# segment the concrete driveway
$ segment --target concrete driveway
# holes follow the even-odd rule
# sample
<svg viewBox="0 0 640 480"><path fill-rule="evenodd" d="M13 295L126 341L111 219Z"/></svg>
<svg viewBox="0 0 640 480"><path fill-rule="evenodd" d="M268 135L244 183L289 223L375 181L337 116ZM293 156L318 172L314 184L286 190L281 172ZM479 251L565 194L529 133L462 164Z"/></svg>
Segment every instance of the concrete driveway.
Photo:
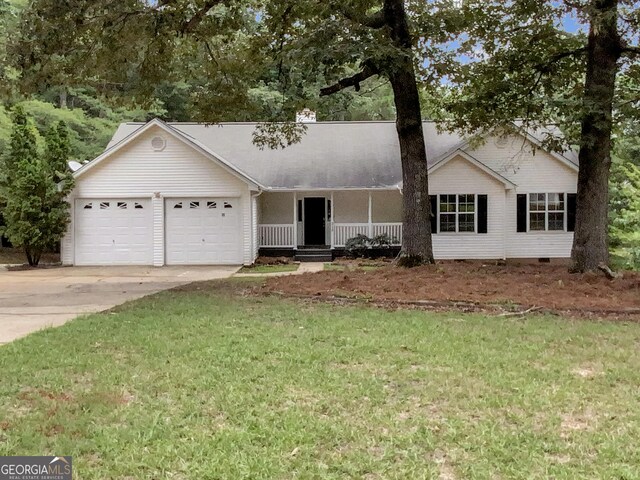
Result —
<svg viewBox="0 0 640 480"><path fill-rule="evenodd" d="M190 266L186 267L68 267L11 272L0 270L0 344L9 342L33 332L49 326L58 326L81 314L102 311L125 302L167 289L196 281L227 278L237 271L239 267L213 267Z"/></svg>

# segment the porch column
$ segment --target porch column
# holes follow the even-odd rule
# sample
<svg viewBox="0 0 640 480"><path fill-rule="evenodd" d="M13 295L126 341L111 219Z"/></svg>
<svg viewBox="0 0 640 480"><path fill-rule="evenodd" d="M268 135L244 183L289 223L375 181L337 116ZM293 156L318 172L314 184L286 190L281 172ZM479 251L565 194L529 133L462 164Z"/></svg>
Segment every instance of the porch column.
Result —
<svg viewBox="0 0 640 480"><path fill-rule="evenodd" d="M372 194L370 190L368 193L368 235L371 239L373 237L373 233L372 212Z"/></svg>
<svg viewBox="0 0 640 480"><path fill-rule="evenodd" d="M292 246L295 250L297 247L297 221L298 215L297 208L298 204L297 199L297 192L293 192L293 233Z"/></svg>
<svg viewBox="0 0 640 480"><path fill-rule="evenodd" d="M330 212L331 220L330 241L330 245L333 250L335 242L334 235L334 225L335 221L334 212L334 193L332 190L330 199L331 203Z"/></svg>

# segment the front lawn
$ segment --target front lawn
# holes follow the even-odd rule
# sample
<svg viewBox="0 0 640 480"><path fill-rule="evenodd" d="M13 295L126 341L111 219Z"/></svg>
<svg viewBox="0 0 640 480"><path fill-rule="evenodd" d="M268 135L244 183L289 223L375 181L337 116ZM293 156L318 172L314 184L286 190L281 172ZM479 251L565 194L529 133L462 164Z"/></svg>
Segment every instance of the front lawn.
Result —
<svg viewBox="0 0 640 480"><path fill-rule="evenodd" d="M640 347L640 324L568 320L554 317L506 318L341 306L252 296L249 282L229 281L164 293L126 305L108 313L92 315L0 347L0 455L74 455L75 478L90 479L221 479L364 478L368 479L469 478L541 479L546 478L640 478Z"/></svg>
<svg viewBox="0 0 640 480"><path fill-rule="evenodd" d="M374 271L383 267L379 265L359 264L355 263L351 264L342 262L335 262L331 263L324 263L324 271L336 271L340 272L349 271L354 271L358 270L363 271Z"/></svg>

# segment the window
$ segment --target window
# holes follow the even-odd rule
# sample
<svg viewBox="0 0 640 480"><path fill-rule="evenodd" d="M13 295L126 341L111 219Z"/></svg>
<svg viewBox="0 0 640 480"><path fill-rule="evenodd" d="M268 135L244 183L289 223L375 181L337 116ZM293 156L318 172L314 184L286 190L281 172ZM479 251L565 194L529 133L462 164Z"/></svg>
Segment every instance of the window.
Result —
<svg viewBox="0 0 640 480"><path fill-rule="evenodd" d="M529 231L565 231L565 193L531 193L529 196Z"/></svg>
<svg viewBox="0 0 640 480"><path fill-rule="evenodd" d="M137 202L135 202L134 207L134 209L143 209L143 208L142 204L141 204Z"/></svg>
<svg viewBox="0 0 640 480"><path fill-rule="evenodd" d="M182 202L177 202L179 203L174 204L174 209L182 209L183 207Z"/></svg>
<svg viewBox="0 0 640 480"><path fill-rule="evenodd" d="M207 204L207 208L209 209L213 209L217 208L217 205L215 201L208 201Z"/></svg>
<svg viewBox="0 0 640 480"><path fill-rule="evenodd" d="M227 202L224 202L224 208L226 209L230 209L234 207L229 203Z"/></svg>
<svg viewBox="0 0 640 480"><path fill-rule="evenodd" d="M190 209L194 209L199 208L200 204L200 202L196 201L191 201L189 207Z"/></svg>
<svg viewBox="0 0 640 480"><path fill-rule="evenodd" d="M472 194L463 194L461 195L448 194L439 196L439 232L476 232L476 195Z"/></svg>
<svg viewBox="0 0 640 480"><path fill-rule="evenodd" d="M120 209L127 209L127 203L125 202L117 202L117 208Z"/></svg>
<svg viewBox="0 0 640 480"><path fill-rule="evenodd" d="M109 209L110 207L110 202L101 202L100 205L100 209Z"/></svg>
<svg viewBox="0 0 640 480"><path fill-rule="evenodd" d="M86 209L91 209L93 208L93 204L90 202L86 204L85 204L83 208Z"/></svg>

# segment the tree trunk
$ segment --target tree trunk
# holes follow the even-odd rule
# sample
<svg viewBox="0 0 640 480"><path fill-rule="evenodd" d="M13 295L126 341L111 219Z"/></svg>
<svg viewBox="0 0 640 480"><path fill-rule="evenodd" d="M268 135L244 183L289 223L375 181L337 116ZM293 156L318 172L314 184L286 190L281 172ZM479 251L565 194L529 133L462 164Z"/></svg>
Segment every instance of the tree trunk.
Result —
<svg viewBox="0 0 640 480"><path fill-rule="evenodd" d="M618 63L621 53L621 44L617 29L617 14L618 0L593 0L587 51L587 65L583 104L577 197L576 223L572 253L571 272L582 272L596 270L601 263L609 264L608 237L608 211L609 197L608 186L611 158L612 107Z"/></svg>
<svg viewBox="0 0 640 480"><path fill-rule="evenodd" d="M65 87L62 87L62 88L59 94L59 108L62 109L66 109L67 107L67 91Z"/></svg>
<svg viewBox="0 0 640 480"><path fill-rule="evenodd" d="M34 262L33 257L31 251L29 247L25 247L25 252L28 262L28 263L30 266L34 266Z"/></svg>
<svg viewBox="0 0 640 480"><path fill-rule="evenodd" d="M428 170L419 97L413 62L412 44L403 0L384 0L384 14L386 23L389 27L391 37L394 43L405 54L392 62L387 73L393 90L397 116L396 125L399 140L403 178L403 234L402 249L398 265L411 267L425 263L434 263L432 247L428 182Z"/></svg>

